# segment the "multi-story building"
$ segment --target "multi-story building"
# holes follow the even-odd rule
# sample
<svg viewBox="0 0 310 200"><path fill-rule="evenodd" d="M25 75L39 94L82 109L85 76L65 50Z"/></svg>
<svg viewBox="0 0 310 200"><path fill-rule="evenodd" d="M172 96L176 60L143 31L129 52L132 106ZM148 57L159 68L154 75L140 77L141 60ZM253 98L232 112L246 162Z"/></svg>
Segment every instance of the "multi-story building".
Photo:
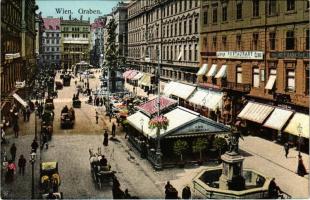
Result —
<svg viewBox="0 0 310 200"><path fill-rule="evenodd" d="M104 48L104 63L105 61L105 57L107 56L105 56L107 48L108 34L107 26L113 17L111 14L108 14L103 17L106 17L106 23L104 27L103 28L103 38L104 46L103 44Z"/></svg>
<svg viewBox="0 0 310 200"><path fill-rule="evenodd" d="M97 18L93 21L95 22L91 24L91 55L90 64L94 66L98 67L102 66L104 48L104 44L103 29L105 25L106 19L105 15L101 17Z"/></svg>
<svg viewBox="0 0 310 200"><path fill-rule="evenodd" d="M37 13L36 20L35 28L36 30L36 42L35 49L36 54L37 64L39 67L43 66L44 61L43 58L44 51L43 42L44 42L43 39L44 27L44 23L41 12L38 15Z"/></svg>
<svg viewBox="0 0 310 200"><path fill-rule="evenodd" d="M35 38L36 34L35 29L35 19L37 7L34 0L23 0L19 1L15 0L5 0L1 2L1 108L2 116L6 115L8 109L14 102L12 95L17 92L19 94L23 97L27 96L23 88L29 89L33 83L36 66L35 43Z"/></svg>
<svg viewBox="0 0 310 200"><path fill-rule="evenodd" d="M128 25L127 21L128 15L127 9L128 7L128 3L120 2L112 9L112 15L115 20L116 25L117 25L115 33L116 33L116 43L115 41L116 48L119 54L119 56L126 57L127 55L127 39Z"/></svg>
<svg viewBox="0 0 310 200"><path fill-rule="evenodd" d="M204 71L198 79L200 84L206 87L215 88L226 92L223 101L224 106L221 119L225 123L232 123L245 104L246 100L250 100L299 112L308 113L309 105L309 1L297 1L293 0L281 1L270 0L262 1L258 0L246 1L214 0L216 1L202 1L200 22L201 32L200 41L201 58L200 63Z"/></svg>
<svg viewBox="0 0 310 200"><path fill-rule="evenodd" d="M81 15L80 19L71 19L71 14L68 21L60 17L61 37L61 49L62 61L61 66L65 69L72 69L76 63L80 63L82 61L89 63L90 57L90 19L86 20L83 20Z"/></svg>
<svg viewBox="0 0 310 200"><path fill-rule="evenodd" d="M60 19L58 18L48 17L43 19L44 21L44 25L45 31L43 35L44 37L44 47L43 45L44 51L44 56L43 54L44 63L47 67L52 65L58 68L61 64L61 52L60 50L61 46L60 42L61 40L61 36Z"/></svg>
<svg viewBox="0 0 310 200"><path fill-rule="evenodd" d="M176 1L168 0L164 1L132 1L128 8L128 66L137 66L141 71L155 75L155 69L159 62L161 69L161 83L162 85L169 80L177 80L181 82L196 83L196 72L198 71L199 55L198 49L199 33L199 21L200 1Z"/></svg>

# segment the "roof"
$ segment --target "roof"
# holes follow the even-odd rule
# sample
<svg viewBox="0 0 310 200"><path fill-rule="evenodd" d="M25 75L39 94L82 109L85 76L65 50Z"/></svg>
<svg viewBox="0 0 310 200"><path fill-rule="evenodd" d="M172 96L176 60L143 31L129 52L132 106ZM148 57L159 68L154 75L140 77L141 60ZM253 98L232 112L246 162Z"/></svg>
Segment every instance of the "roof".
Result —
<svg viewBox="0 0 310 200"><path fill-rule="evenodd" d="M149 115L152 115L156 113L158 109L157 106L157 98L156 98L149 101L138 106L136 107L140 110L145 113ZM166 109L171 106L177 104L177 101L174 100L167 97L160 96L160 109L162 110Z"/></svg>
<svg viewBox="0 0 310 200"><path fill-rule="evenodd" d="M44 24L44 28L47 30L60 30L60 19L58 18L43 18Z"/></svg>

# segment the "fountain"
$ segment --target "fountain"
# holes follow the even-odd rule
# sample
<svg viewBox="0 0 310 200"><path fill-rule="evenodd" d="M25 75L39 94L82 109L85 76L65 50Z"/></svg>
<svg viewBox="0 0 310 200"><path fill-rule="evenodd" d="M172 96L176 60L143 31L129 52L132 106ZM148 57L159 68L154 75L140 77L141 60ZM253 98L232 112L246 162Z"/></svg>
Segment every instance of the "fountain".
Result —
<svg viewBox="0 0 310 200"><path fill-rule="evenodd" d="M210 167L202 171L194 178L193 182L195 191L197 191L205 198L211 198L218 199L231 198L254 199L269 198L268 189L271 178L267 177L260 173L252 169L243 169L243 164L244 158L239 152L239 144L240 133L237 131L233 131L229 139L229 149L226 153L221 156L222 166L214 167Z"/></svg>

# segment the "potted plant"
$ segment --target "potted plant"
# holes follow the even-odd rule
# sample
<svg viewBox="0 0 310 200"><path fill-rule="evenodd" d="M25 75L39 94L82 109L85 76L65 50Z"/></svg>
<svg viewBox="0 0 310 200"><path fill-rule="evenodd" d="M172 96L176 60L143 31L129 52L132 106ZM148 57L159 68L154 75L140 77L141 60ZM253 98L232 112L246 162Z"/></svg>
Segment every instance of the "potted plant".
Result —
<svg viewBox="0 0 310 200"><path fill-rule="evenodd" d="M207 140L202 138L199 138L194 142L193 147L193 152L195 153L199 152L199 158L198 163L200 166L203 162L202 157L202 151L206 149L208 145L208 141Z"/></svg>
<svg viewBox="0 0 310 200"><path fill-rule="evenodd" d="M225 139L221 137L216 137L213 142L213 147L217 150L218 154L218 159L220 162L220 158L222 154L227 148L227 143L226 139Z"/></svg>
<svg viewBox="0 0 310 200"><path fill-rule="evenodd" d="M188 143L185 141L181 140L177 140L174 144L174 153L179 156L180 156L180 161L179 165L180 167L184 167L185 164L183 160L183 155L184 151L188 148Z"/></svg>

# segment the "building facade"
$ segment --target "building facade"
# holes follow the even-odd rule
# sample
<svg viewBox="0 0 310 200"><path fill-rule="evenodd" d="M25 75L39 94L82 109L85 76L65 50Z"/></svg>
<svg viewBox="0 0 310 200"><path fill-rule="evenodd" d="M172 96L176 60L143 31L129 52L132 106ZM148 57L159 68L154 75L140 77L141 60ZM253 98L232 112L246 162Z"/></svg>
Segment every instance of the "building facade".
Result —
<svg viewBox="0 0 310 200"><path fill-rule="evenodd" d="M57 68L59 68L61 64L61 50L60 52L61 44L60 45L61 38L61 34L60 19L58 18L48 17L43 19L44 21L44 25L45 31L43 35L44 37L44 47L43 45L44 51L43 59L44 61L44 65L48 66L48 67L52 65L56 67Z"/></svg>
<svg viewBox="0 0 310 200"><path fill-rule="evenodd" d="M41 12L38 15L37 13L36 20L35 28L36 30L36 42L35 49L37 61L37 65L40 67L43 66L44 61L43 59L44 49L43 45L44 41L43 42L44 27L44 23Z"/></svg>
<svg viewBox="0 0 310 200"><path fill-rule="evenodd" d="M196 72L198 71L199 55L199 49L198 45L199 37L199 21L200 1L175 1L169 0L161 1L134 1L129 5L128 12L128 63L129 67L136 66L142 71L154 75L159 62L161 69L161 85L170 80L175 80L192 84L196 83Z"/></svg>
<svg viewBox="0 0 310 200"><path fill-rule="evenodd" d="M95 19L94 23L91 24L91 53L90 58L91 56L90 63L90 64L96 67L98 67L102 66L103 59L104 45L103 29L105 25L106 21L106 17L104 16L103 16L96 19ZM101 55L102 53L102 57Z"/></svg>
<svg viewBox="0 0 310 200"><path fill-rule="evenodd" d="M61 33L61 45L60 52L61 50L62 60L61 67L65 69L72 69L76 63L80 63L82 61L89 63L90 59L90 20L83 20L81 15L80 19L71 19L71 16L69 16L69 20L60 19Z"/></svg>
<svg viewBox="0 0 310 200"><path fill-rule="evenodd" d="M216 0L218 1L202 1L200 21L201 32L200 39L200 47L201 55L200 66L205 67L205 72L198 77L199 84L205 87L218 89L226 92L223 101L223 111L221 114L221 121L226 124L233 123L241 110L247 101L254 101L295 111L296 112L308 113L309 103L309 1L297 1L293 0L283 1L275 1L271 0L261 1L257 0L245 1Z"/></svg>

